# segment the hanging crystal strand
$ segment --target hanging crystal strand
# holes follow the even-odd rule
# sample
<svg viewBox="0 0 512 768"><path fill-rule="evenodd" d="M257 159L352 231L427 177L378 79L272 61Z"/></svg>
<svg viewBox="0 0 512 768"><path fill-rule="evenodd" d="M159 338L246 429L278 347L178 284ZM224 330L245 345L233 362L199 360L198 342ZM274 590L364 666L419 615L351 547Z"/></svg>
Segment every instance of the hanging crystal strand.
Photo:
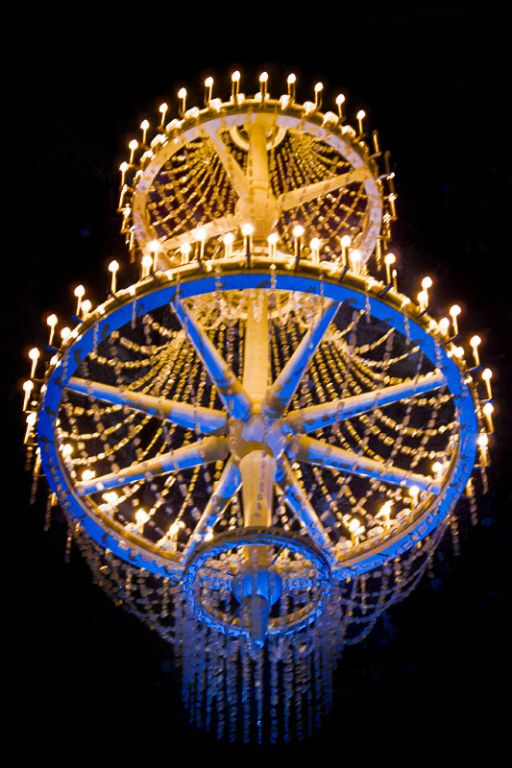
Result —
<svg viewBox="0 0 512 768"><path fill-rule="evenodd" d="M302 691L301 661L300 645L301 641L299 637L294 636L292 640L293 665L294 681L294 703L295 725L295 735L298 740L302 740L303 734Z"/></svg>
<svg viewBox="0 0 512 768"><path fill-rule="evenodd" d="M203 709L205 696L208 695L207 689L206 670L206 657L205 659L209 631L207 626L203 622L198 622L197 630L198 656L196 663L197 675L195 711L195 721L196 727L201 728L203 725Z"/></svg>
<svg viewBox="0 0 512 768"><path fill-rule="evenodd" d="M306 734L309 738L312 734L313 728L313 709L312 670L313 648L314 638L317 633L319 628L315 625L312 629L308 630L306 634L308 646L304 661L305 667L305 687L307 710L306 725L307 727Z"/></svg>
<svg viewBox="0 0 512 768"><path fill-rule="evenodd" d="M73 539L73 534L72 523L68 518L68 527L65 546L64 560L67 565L70 561Z"/></svg>
<svg viewBox="0 0 512 768"><path fill-rule="evenodd" d="M455 557L458 557L460 554L460 547L459 532L458 521L456 515L454 515L450 518L449 525L450 529L453 552Z"/></svg>
<svg viewBox="0 0 512 768"><path fill-rule="evenodd" d="M51 491L48 496L45 515L44 522L43 530L45 533L49 531L51 525L52 519L52 509L56 502L56 497Z"/></svg>
<svg viewBox="0 0 512 768"><path fill-rule="evenodd" d="M287 636L284 640L285 650L283 662L283 696L284 700L283 705L283 739L286 743L290 741L291 702L293 697L293 650L290 639Z"/></svg>
<svg viewBox="0 0 512 768"><path fill-rule="evenodd" d="M277 642L272 638L269 642L268 652L269 666L270 689L269 693L270 711L270 743L276 743L278 739L278 721L277 710L279 698L279 691L278 687L279 683L279 672L277 648Z"/></svg>
<svg viewBox="0 0 512 768"><path fill-rule="evenodd" d="M217 718L216 729L216 738L219 739L223 738L225 730L225 709L226 701L225 697L224 684L227 680L228 674L225 661L229 662L228 655L228 648L229 638L223 637L217 642L223 642L222 646L219 650L217 658L217 675L216 698L216 714Z"/></svg>
<svg viewBox="0 0 512 768"><path fill-rule="evenodd" d="M254 682L256 705L256 716L257 738L257 743L262 745L263 733L263 703L264 685L263 670L264 648L258 648L254 661Z"/></svg>
<svg viewBox="0 0 512 768"><path fill-rule="evenodd" d="M228 713L229 735L229 740L231 743L236 740L237 724L238 684L237 686L238 675L237 673L240 661L238 640L233 640L229 637L227 641L228 664L226 682L226 701Z"/></svg>
<svg viewBox="0 0 512 768"><path fill-rule="evenodd" d="M250 690L251 676L250 661L247 646L247 642L242 642L240 649L242 672L241 695L242 699L243 721L242 725L243 731L243 742L248 744L250 737L250 716L251 712L250 701Z"/></svg>

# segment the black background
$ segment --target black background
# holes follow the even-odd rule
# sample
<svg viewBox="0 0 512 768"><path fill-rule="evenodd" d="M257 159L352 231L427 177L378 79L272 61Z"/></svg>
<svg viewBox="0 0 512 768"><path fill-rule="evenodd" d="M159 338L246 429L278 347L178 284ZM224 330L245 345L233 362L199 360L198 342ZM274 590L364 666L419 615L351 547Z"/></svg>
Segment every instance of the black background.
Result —
<svg viewBox="0 0 512 768"><path fill-rule="evenodd" d="M56 13L21 14L7 26L2 68L4 116L3 176L8 208L4 208L3 299L3 354L8 375L2 376L4 499L2 514L2 634L10 642L2 658L3 696L9 733L22 755L35 745L42 759L117 752L132 758L142 748L149 763L200 761L291 764L332 763L352 767L457 762L484 748L490 765L510 758L507 717L510 712L509 638L511 537L509 480L511 420L507 402L511 384L510 151L510 17L489 2L477 11L459 2L339 4L316 3L303 10L274 4L250 8L219 6L175 10L150 6L116 10L119 22L106 24L107 8L75 7ZM497 431L490 494L480 502L480 525L465 532L458 560L444 547L434 580L425 580L410 599L391 610L368 641L346 653L337 672L334 712L314 738L298 746L269 749L231 747L211 741L186 726L168 647L138 621L115 608L95 586L76 552L67 566L63 564L65 533L59 520L43 535L44 505L28 506L29 482L23 471L21 385L28 373L27 350L46 339L42 317L51 310L63 315L72 308L72 286L84 281L95 299L102 299L99 286L108 284L106 263L125 258L116 215L119 164L126 156L126 144L163 99L176 102L177 87L187 84L202 99L201 83L208 74L216 77L216 91L228 94L229 71L241 69L246 93L257 90L257 73L268 69L272 93L283 93L286 74L296 71L302 99L310 98L316 80L325 82L325 102L343 90L352 114L363 106L392 156L397 175L400 219L393 246L411 283L430 273L435 280L434 299L441 310L456 300L463 308L461 323L466 338L476 331L483 337L482 356L493 367Z"/></svg>

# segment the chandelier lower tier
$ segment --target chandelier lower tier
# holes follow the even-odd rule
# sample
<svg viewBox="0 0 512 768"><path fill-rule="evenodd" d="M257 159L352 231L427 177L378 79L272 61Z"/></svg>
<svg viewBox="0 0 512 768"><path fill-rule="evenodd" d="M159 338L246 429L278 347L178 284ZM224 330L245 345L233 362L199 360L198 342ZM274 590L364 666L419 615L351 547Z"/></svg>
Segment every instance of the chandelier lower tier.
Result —
<svg viewBox="0 0 512 768"><path fill-rule="evenodd" d="M394 254L384 254L394 213L394 192L385 197L375 158L370 155L363 136L343 123L342 115L320 114L318 101L296 106L290 79L288 96L273 102L261 77L259 96L246 100L234 79L231 100L224 104L211 97L204 111L183 109L182 121L171 121L150 144L143 122L145 151L137 171L134 155L139 143L130 142L130 162L121 166L123 226L134 259L141 258L141 277L125 289L117 287L118 262L111 263L111 293L95 310L77 287L76 328L62 330L60 350L54 346L57 316L48 317L50 358L42 381L34 377L40 351L31 349L32 378L24 385L28 451L35 457L35 479L42 468L50 486L49 509L58 502L69 520L70 532L102 590L168 640L182 669L183 695L192 722L230 740L287 740L310 734L332 702L332 674L344 647L364 639L384 610L410 593L428 566L464 492L472 505L474 466L484 481L489 436L492 432L490 372L483 371L487 398L478 397L478 336L471 340L475 364L466 365L457 320L460 308L451 308L451 320L435 320L429 309L429 277L415 302L398 290ZM311 243L305 246L306 227L315 226ZM289 233L293 209L301 222Z"/></svg>

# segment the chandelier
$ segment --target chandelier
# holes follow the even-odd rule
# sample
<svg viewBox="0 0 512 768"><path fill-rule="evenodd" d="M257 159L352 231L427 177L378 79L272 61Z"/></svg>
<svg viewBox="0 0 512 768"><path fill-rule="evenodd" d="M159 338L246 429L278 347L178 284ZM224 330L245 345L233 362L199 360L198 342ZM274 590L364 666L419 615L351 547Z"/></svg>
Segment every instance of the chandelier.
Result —
<svg viewBox="0 0 512 768"><path fill-rule="evenodd" d="M75 543L90 567L95 582L119 605L138 617L169 642L182 673L182 695L192 722L224 739L250 741L300 739L318 725L332 701L332 674L344 648L365 639L382 612L412 591L429 565L448 526L455 526L463 502L475 516L476 483L485 491L493 410L490 369L480 367L478 335L467 340L461 330L458 304L440 318L431 310L432 278L423 277L413 298L400 291L398 258L389 250L397 198L389 159L361 109L349 124L344 95L336 96L332 111L322 111L323 84L316 84L311 100L298 102L295 75L288 76L286 93L274 99L264 72L254 95L243 94L240 72L233 72L228 100L215 96L213 78L206 79L203 107L189 107L185 88L178 92L173 116L167 103L160 105L155 122L143 121L122 165L119 209L130 260L109 263L110 289L104 301L94 308L83 286L76 286L73 322L63 327L54 313L47 317L49 337L45 350L30 350L31 375L24 385L25 440L34 475L33 497L41 471L49 483L47 525L54 505L60 505L69 524L68 549Z"/></svg>

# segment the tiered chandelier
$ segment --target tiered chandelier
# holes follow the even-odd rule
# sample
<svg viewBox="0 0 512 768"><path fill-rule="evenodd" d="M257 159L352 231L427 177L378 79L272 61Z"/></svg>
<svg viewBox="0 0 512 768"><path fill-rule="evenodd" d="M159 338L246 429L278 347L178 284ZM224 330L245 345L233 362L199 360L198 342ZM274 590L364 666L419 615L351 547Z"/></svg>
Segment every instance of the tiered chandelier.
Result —
<svg viewBox="0 0 512 768"><path fill-rule="evenodd" d="M37 379L40 349L30 350L31 376L25 383L26 446L34 462L34 483L43 469L50 487L47 515L59 503L69 523L68 548L74 540L102 590L168 640L182 669L183 697L193 722L231 740L286 740L310 733L332 701L332 673L344 647L364 639L382 612L413 589L430 563L448 525L455 526L462 494L475 515L473 469L484 488L493 413L490 370L480 368L478 336L471 337L468 364L456 304L439 320L431 312L431 278L425 276L415 299L399 291L397 258L390 252L391 226L397 215L394 175L375 131L368 132L364 110L348 124L343 94L335 99L335 111L322 111L323 85L315 85L313 100L298 103L295 76L288 76L286 94L272 98L267 73L260 74L257 94L246 96L235 71L228 100L215 96L213 78L206 79L204 107L188 107L185 88L178 91L175 117L163 103L154 124L144 119L121 168L120 208L131 264L110 263L111 289L104 302L93 308L83 286L77 286L73 327L61 327L55 314L48 316L49 337L44 375ZM135 282L122 288L118 277L137 270Z"/></svg>

